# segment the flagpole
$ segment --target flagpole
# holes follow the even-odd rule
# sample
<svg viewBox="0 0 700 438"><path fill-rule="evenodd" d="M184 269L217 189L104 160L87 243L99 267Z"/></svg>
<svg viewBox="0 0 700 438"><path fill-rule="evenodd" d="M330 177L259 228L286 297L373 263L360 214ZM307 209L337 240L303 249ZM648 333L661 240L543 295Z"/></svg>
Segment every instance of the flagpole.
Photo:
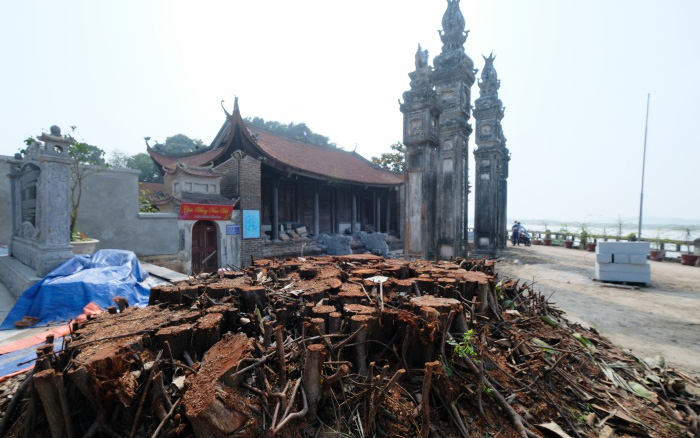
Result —
<svg viewBox="0 0 700 438"><path fill-rule="evenodd" d="M647 103L646 118L645 126L644 145L643 159L641 188L640 201L639 221L638 230L638 239L641 239L642 233L642 214L643 208L644 188L645 168L647 141L648 124L649 108L650 94L648 93Z"/></svg>

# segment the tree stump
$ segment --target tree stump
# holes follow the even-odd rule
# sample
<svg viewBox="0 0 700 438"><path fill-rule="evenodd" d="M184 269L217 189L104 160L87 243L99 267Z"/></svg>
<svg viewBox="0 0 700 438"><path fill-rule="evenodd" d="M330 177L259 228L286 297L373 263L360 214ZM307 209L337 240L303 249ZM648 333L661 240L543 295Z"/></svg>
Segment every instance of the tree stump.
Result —
<svg viewBox="0 0 700 438"><path fill-rule="evenodd" d="M261 286L242 286L237 289L240 298L242 310L247 313L254 313L256 307L261 310L265 309L267 304L266 291L265 287Z"/></svg>
<svg viewBox="0 0 700 438"><path fill-rule="evenodd" d="M184 352L190 347L190 343L192 338L193 328L193 324L183 324L181 325L168 327L158 330L155 335L156 342L159 348L165 349L165 342L169 342L173 357L177 359L181 358Z"/></svg>
<svg viewBox="0 0 700 438"><path fill-rule="evenodd" d="M223 315L219 313L210 313L199 319L193 338L193 344L195 351L200 359L215 343L219 342L221 326L223 321Z"/></svg>

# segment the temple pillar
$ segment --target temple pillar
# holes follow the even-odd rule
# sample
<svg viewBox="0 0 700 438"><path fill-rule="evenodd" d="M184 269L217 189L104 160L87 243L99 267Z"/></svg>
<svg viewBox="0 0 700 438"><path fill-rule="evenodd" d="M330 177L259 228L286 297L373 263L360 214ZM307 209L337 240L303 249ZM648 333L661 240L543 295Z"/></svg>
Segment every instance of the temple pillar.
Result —
<svg viewBox="0 0 700 438"><path fill-rule="evenodd" d="M333 188L331 192L331 233L338 233L337 212L336 204L337 198L337 189Z"/></svg>
<svg viewBox="0 0 700 438"><path fill-rule="evenodd" d="M385 214L386 218L385 220L386 224L385 231L388 232L390 228L391 224L390 219L391 219L390 215L391 211L391 191L387 189L386 200L386 212Z"/></svg>
<svg viewBox="0 0 700 438"><path fill-rule="evenodd" d="M272 214L271 223L272 221L271 240L275 241L279 240L279 195L278 180L272 180Z"/></svg>
<svg viewBox="0 0 700 438"><path fill-rule="evenodd" d="M352 202L351 223L351 229L353 236L356 231L357 227L356 228L357 222L357 194L355 189L353 189L352 194Z"/></svg>
<svg viewBox="0 0 700 438"><path fill-rule="evenodd" d="M377 218L377 197L376 190L372 190L372 223L376 231L378 227Z"/></svg>
<svg viewBox="0 0 700 438"><path fill-rule="evenodd" d="M295 221L299 224L301 224L303 218L302 211L302 202L301 183L298 181L296 181L295 186Z"/></svg>
<svg viewBox="0 0 700 438"><path fill-rule="evenodd" d="M381 232L381 194L377 192L376 201L376 230L377 232Z"/></svg>
<svg viewBox="0 0 700 438"><path fill-rule="evenodd" d="M314 190L314 194L313 217L313 228L314 236L318 237L320 230L320 225L319 202L319 197L318 190L316 187Z"/></svg>

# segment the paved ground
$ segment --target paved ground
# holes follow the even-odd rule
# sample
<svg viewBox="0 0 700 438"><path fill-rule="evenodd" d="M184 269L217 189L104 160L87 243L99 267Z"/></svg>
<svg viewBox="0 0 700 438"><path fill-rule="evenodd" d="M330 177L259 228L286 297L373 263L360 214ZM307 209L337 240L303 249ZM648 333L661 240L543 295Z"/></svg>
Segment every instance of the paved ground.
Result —
<svg viewBox="0 0 700 438"><path fill-rule="evenodd" d="M622 348L629 349L640 358L662 355L670 366L674 366L700 376L700 269L669 262L651 262L651 285L634 291L609 287L593 280L595 255L586 251L556 247L533 246L529 247L508 247L503 258L497 264L498 273L502 276L521 278L529 283L535 281L535 289L547 295L553 294L550 300L567 313L569 319L595 328Z"/></svg>

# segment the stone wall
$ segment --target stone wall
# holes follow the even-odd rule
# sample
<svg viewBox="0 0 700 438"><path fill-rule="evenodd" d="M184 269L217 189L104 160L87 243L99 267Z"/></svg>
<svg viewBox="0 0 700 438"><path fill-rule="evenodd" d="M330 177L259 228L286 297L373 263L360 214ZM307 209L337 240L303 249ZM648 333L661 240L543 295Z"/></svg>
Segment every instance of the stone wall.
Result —
<svg viewBox="0 0 700 438"><path fill-rule="evenodd" d="M94 168L94 172L83 181L83 192L78 216L77 229L83 232L89 237L101 240L96 249L122 249L134 251L139 256L171 254L179 253L178 224L177 215L169 213L139 213L138 186L139 171L124 169L104 169Z"/></svg>
<svg viewBox="0 0 700 438"><path fill-rule="evenodd" d="M9 175L10 165L6 160L12 158L8 156L0 156L0 245L8 245L10 241L12 233L12 209L10 185L10 180L7 175Z"/></svg>

